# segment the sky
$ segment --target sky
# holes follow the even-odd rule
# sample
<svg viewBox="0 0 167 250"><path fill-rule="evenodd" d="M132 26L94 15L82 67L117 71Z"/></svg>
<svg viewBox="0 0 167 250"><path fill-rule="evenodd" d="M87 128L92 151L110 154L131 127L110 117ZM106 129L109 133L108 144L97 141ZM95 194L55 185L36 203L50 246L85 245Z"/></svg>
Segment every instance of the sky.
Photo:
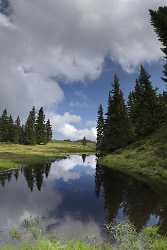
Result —
<svg viewBox="0 0 167 250"><path fill-rule="evenodd" d="M144 65L151 75L154 85L161 91L166 87L160 78L162 74L163 56L160 48L161 46L151 25L148 10L167 4L167 0L95 0L4 0L0 0L0 110L7 108L15 117L19 114L24 122L31 108L35 105L37 109L43 106L46 113L46 118L50 118L54 132L54 139L69 139L76 140L85 137L92 140L96 140L96 117L98 106L102 102L105 111L108 93L111 88L114 73L118 75L126 100L129 91L133 88L140 64Z"/></svg>

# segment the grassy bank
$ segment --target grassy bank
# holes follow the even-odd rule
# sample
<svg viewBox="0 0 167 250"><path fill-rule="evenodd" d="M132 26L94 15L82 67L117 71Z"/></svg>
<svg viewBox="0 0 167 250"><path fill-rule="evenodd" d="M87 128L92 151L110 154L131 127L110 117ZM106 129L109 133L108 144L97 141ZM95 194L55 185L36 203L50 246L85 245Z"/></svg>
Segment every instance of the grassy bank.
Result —
<svg viewBox="0 0 167 250"><path fill-rule="evenodd" d="M33 145L35 146L23 145L11 144L1 143L0 146L0 169L5 169L14 168L18 166L19 164L30 163L41 162L47 160L55 159L61 157L63 157L68 154L73 153L88 153L95 152L95 143L90 143L92 142L87 143L87 145L83 146L81 142L56 141L54 142L49 143L46 145Z"/></svg>
<svg viewBox="0 0 167 250"><path fill-rule="evenodd" d="M167 128L163 128L158 131L149 137L131 145L124 149L118 151L112 154L107 155L100 160L99 163L105 166L107 166L119 171L129 174L137 178L158 185L164 183L162 184L167 184Z"/></svg>

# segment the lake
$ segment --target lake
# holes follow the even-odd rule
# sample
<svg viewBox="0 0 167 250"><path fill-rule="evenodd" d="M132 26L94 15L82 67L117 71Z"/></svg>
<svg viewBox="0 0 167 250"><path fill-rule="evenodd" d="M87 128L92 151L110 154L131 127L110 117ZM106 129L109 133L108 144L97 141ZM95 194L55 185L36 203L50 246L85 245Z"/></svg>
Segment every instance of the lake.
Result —
<svg viewBox="0 0 167 250"><path fill-rule="evenodd" d="M18 170L13 170L0 173L0 228L1 236L10 229L14 227L19 227L26 218L33 217L39 217L42 222L46 225L48 231L54 232L59 239L74 239L103 241L107 236L105 229L105 225L109 223L117 223L128 220L135 226L137 230L141 230L145 225L160 224L162 231L167 231L167 199L166 194L156 192L146 184L107 168L96 166L96 157L93 155L89 156L83 155L72 155L65 159L57 160L55 162L42 165L27 166Z"/></svg>

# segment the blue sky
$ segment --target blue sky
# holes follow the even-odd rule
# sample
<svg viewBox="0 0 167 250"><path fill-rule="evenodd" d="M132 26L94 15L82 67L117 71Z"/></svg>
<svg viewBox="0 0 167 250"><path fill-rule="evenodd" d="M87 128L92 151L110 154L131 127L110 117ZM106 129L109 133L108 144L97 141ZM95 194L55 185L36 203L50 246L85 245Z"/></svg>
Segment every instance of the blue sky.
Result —
<svg viewBox="0 0 167 250"><path fill-rule="evenodd" d="M65 98L62 104L59 108L59 113L63 115L67 110L71 113L82 117L82 120L78 123L78 127L83 129L86 126L90 125L90 127L96 125L96 118L98 106L102 103L104 108L104 113L106 110L107 100L109 91L111 88L113 77L116 72L120 80L121 87L123 91L125 100L126 102L128 97L129 92L133 89L135 84L135 80L138 76L138 71L139 67L132 72L126 72L118 63L114 63L109 59L105 59L104 67L100 76L96 79L92 81L88 80L84 82L79 82L75 83L67 84L62 81L61 85L65 94ZM155 88L158 88L158 92L161 92L166 89L165 83L161 80L162 72L162 60L158 60L160 61L149 63L143 63L144 67L151 76L151 80ZM58 135L59 138L62 138L62 135Z"/></svg>
<svg viewBox="0 0 167 250"><path fill-rule="evenodd" d="M38 108L43 106L46 112L46 116L51 119L55 138L60 139L80 139L84 136L92 140L96 140L96 117L97 109L100 103L106 106L108 93L111 88L113 76L116 73L120 79L122 89L126 98L133 87L140 65L143 64L151 75L154 85L162 91L165 87L161 80L162 70L162 53L160 49L161 45L156 36L150 23L149 9L155 9L165 4L166 0L147 0L143 2L139 0L105 0L105 4L100 0L18 0L0 0L0 88L0 110L6 109L16 117L19 113L24 122L29 112L34 105Z"/></svg>

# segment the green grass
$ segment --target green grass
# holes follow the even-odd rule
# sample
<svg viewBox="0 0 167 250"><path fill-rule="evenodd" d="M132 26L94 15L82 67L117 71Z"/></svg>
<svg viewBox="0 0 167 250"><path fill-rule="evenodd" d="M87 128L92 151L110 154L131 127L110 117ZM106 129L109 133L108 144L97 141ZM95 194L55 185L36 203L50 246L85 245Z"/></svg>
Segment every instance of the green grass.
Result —
<svg viewBox="0 0 167 250"><path fill-rule="evenodd" d="M141 180L143 180L152 184L156 184L156 186L160 186L162 184L167 184L167 128L161 128L160 130L153 134L149 137L133 144L124 149L118 151L112 154L107 155L98 161L100 164L128 174L133 176Z"/></svg>
<svg viewBox="0 0 167 250"><path fill-rule="evenodd" d="M69 142L59 141L56 141L49 143L46 145L33 145L35 146L24 145L12 144L0 143L0 169L4 169L15 168L19 166L20 164L29 163L37 163L62 157L66 156L67 154L76 153L90 153L95 152L95 143L88 142L86 146L83 146L82 143L78 142Z"/></svg>

